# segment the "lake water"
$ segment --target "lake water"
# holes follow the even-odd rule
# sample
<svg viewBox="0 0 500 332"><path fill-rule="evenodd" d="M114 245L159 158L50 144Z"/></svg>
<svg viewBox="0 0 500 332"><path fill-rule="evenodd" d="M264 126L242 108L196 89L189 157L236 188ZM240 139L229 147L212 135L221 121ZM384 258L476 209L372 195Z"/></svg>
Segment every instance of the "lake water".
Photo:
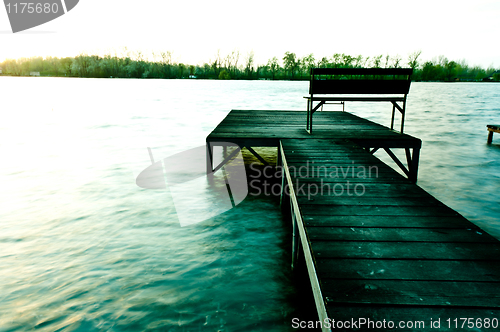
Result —
<svg viewBox="0 0 500 332"><path fill-rule="evenodd" d="M278 202L275 198L250 196L234 209L198 224L181 228L172 199L167 191L142 189L135 184L136 176L151 163L148 146L155 160L202 145L206 137L231 109L269 109L304 110L308 82L168 80L140 80L0 77L1 101L0 120L0 202L0 331L28 330L53 331L124 331L147 330L185 331L291 331L291 319L301 314L297 309L302 301L289 266L289 232L282 220ZM413 83L409 95L405 132L423 139L418 184L435 196L500 239L500 134L487 146L486 124L500 123L500 83ZM385 125L390 124L391 106L380 104L353 104L346 104L346 110ZM390 161L379 151L377 156Z"/></svg>

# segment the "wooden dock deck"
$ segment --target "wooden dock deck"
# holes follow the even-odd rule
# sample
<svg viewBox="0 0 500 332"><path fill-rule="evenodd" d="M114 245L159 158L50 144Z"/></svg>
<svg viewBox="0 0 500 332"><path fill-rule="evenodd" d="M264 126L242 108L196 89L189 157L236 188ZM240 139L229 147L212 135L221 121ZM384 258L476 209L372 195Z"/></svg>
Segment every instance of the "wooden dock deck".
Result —
<svg viewBox="0 0 500 332"><path fill-rule="evenodd" d="M265 111L232 111L207 138L207 142L227 141L246 146L279 146L279 160L285 170L282 202L286 210L290 209L293 228L294 261L299 257L305 259L320 321L336 320L335 330L438 330L459 330L491 331L500 329L500 242L369 153L378 148L405 148L414 150L413 159L408 158L408 168L416 173L420 140L411 136L394 132L385 127L344 112L322 112L315 116L315 130L313 136L305 132L303 112ZM331 331L326 323L321 330Z"/></svg>
<svg viewBox="0 0 500 332"><path fill-rule="evenodd" d="M318 308L325 307L320 317L346 321L369 318L375 321L393 321L397 325L401 321L424 322L429 330L431 320L440 320L442 327L455 324L453 320L463 317L478 319L498 319L500 312L500 242L442 203L352 142L343 140L294 139L282 141L283 166L288 169L286 182L293 186L291 197L292 214L301 239L301 251L305 257L313 287Z"/></svg>
<svg viewBox="0 0 500 332"><path fill-rule="evenodd" d="M346 112L317 112L315 116L315 127L314 132L311 136L305 129L307 113L303 111L249 110L232 110L226 117L207 137L206 141L211 150L220 142L231 142L247 148L260 159L252 147L279 147L279 142L283 139L311 138L332 139L349 139L373 153L379 149L384 149L389 154L408 177L413 181L417 180L419 157L421 146L421 140L417 138L391 130L389 128ZM404 149L406 154L406 167L397 158L390 149Z"/></svg>
<svg viewBox="0 0 500 332"><path fill-rule="evenodd" d="M347 112L317 112L315 116L315 132L311 135L305 131L306 112L300 111L256 110L232 110L214 130L207 136L207 141L218 141L229 140L242 145L257 146L278 146L281 139L300 138L341 138L352 139L362 146L366 144L372 147L377 144L381 146L385 142L392 146L398 144L398 147L421 147L420 139L391 130L386 127Z"/></svg>

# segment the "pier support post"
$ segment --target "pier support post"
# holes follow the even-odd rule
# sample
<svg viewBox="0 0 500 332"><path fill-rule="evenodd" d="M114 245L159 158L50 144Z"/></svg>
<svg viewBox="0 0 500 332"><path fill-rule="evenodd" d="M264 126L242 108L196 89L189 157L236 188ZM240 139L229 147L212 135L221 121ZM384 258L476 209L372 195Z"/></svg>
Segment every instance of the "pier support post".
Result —
<svg viewBox="0 0 500 332"><path fill-rule="evenodd" d="M210 175L213 171L213 147L211 143L207 141L206 144L206 167L207 175Z"/></svg>
<svg viewBox="0 0 500 332"><path fill-rule="evenodd" d="M391 124L390 129L392 130L394 129L395 113L396 106L393 103L392 113Z"/></svg>
<svg viewBox="0 0 500 332"><path fill-rule="evenodd" d="M287 193L287 188L288 184L286 179L285 170L283 169L281 173L282 175L281 187L280 202L281 209L282 213L284 216L285 220L287 219L287 215L291 209L291 198L289 194L289 190ZM282 147L278 148L279 155L281 155L281 148Z"/></svg>
<svg viewBox="0 0 500 332"><path fill-rule="evenodd" d="M487 125L487 130L489 131L488 135L487 144L491 144L492 143L493 135L494 132L499 133L500 133L500 125Z"/></svg>
<svg viewBox="0 0 500 332"><path fill-rule="evenodd" d="M411 159L411 163L409 166L410 170L409 179L414 183L416 183L418 178L419 157L420 153L420 147L416 148L413 148L412 158Z"/></svg>
<svg viewBox="0 0 500 332"><path fill-rule="evenodd" d="M285 188L285 175L283 171L283 165L282 167L283 162L282 155L281 144L280 144L277 149L277 167L281 167L282 168L281 177L281 184L280 201L280 205L282 208L284 203L284 199L286 195ZM282 209L283 212L283 207Z"/></svg>
<svg viewBox="0 0 500 332"><path fill-rule="evenodd" d="M279 146L277 149L277 158L276 165L277 167L281 167L282 165L282 158L280 148Z"/></svg>

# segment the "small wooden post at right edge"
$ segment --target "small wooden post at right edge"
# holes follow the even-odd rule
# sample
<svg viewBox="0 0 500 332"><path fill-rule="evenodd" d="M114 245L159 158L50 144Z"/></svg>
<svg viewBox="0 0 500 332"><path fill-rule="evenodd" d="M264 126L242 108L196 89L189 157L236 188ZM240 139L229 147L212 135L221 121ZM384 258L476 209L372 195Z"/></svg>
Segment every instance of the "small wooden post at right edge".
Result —
<svg viewBox="0 0 500 332"><path fill-rule="evenodd" d="M500 125L487 125L487 128L489 132L488 135L487 144L491 144L492 143L493 135L494 132L499 133L500 133Z"/></svg>
<svg viewBox="0 0 500 332"><path fill-rule="evenodd" d="M487 141L487 144L491 144L492 142L493 135L493 131L489 130Z"/></svg>

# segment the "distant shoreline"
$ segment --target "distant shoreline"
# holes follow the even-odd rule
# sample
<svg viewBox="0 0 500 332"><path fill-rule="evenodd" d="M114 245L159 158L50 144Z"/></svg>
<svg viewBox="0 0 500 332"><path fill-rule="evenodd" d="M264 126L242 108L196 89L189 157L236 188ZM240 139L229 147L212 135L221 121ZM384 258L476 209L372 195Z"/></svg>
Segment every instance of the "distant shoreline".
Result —
<svg viewBox="0 0 500 332"><path fill-rule="evenodd" d="M102 78L177 79L255 80L281 80L294 81L309 80L310 68L401 68L405 67L413 69L412 80L416 82L461 82L500 81L500 68L489 68L485 69L478 66L468 66L465 61L449 61L445 56L429 61L419 61L420 50L409 55L406 61L399 56L377 56L373 57L353 56L337 53L330 57L315 59L314 55L310 54L301 58L297 57L295 53L287 52L281 60L276 57L271 58L265 65L255 63L253 53L248 54L243 60L238 51L225 56L218 53L214 58L203 64L193 65L173 62L172 52L162 52L158 54L153 54L154 61L150 61L141 53L134 54L126 53L123 57L113 56L109 54L104 56L81 54L74 57L59 58L51 57L38 57L15 59L8 59L0 63L0 74L14 76L73 77Z"/></svg>
<svg viewBox="0 0 500 332"><path fill-rule="evenodd" d="M40 78L66 78L89 79L115 79L138 80L193 80L220 81L220 79L210 78L158 78L154 77L148 78L122 77L90 77L68 76L60 76L42 75L38 76L20 75L14 75L0 74L0 77ZM465 80L445 81L431 80L427 81L421 80L412 80L412 82L425 83L500 83L500 81L492 80ZM271 79L249 79L241 78L239 79L226 79L226 81L274 81L278 82L289 81L308 81L308 78L292 79L277 79L273 80Z"/></svg>

